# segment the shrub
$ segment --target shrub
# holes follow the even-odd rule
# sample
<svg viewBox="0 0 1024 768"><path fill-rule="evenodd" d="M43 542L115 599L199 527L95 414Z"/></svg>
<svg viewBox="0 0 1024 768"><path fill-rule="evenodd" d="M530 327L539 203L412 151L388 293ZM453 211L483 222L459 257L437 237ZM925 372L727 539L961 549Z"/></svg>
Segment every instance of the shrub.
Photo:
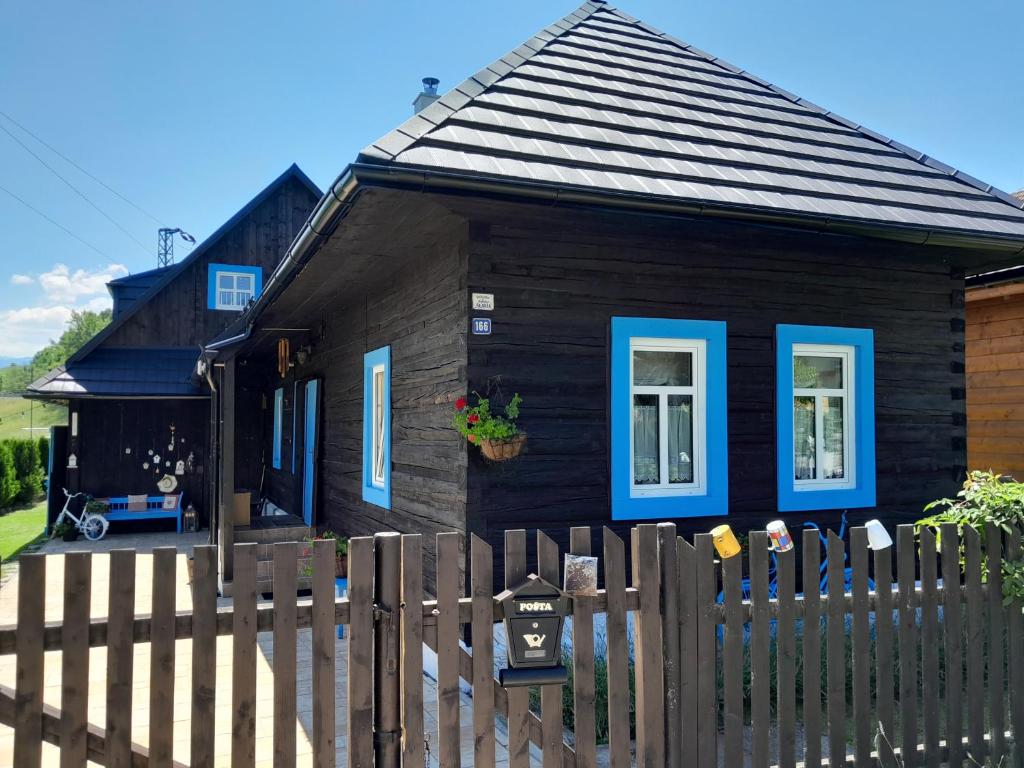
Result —
<svg viewBox="0 0 1024 768"><path fill-rule="evenodd" d="M18 487L16 501L23 503L32 501L41 495L44 474L39 462L38 443L31 440L11 440L11 448Z"/></svg>
<svg viewBox="0 0 1024 768"><path fill-rule="evenodd" d="M38 438L37 445L39 461L41 467L45 473L48 469L49 465L49 437L43 436Z"/></svg>
<svg viewBox="0 0 1024 768"><path fill-rule="evenodd" d="M20 491L20 485L18 481L11 441L0 441L0 508L8 508L15 502Z"/></svg>

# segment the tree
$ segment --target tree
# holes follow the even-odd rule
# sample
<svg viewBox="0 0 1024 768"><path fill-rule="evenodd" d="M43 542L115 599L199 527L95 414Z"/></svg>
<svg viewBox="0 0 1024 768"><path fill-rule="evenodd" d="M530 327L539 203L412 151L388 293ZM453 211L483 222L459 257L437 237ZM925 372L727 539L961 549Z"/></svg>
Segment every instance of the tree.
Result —
<svg viewBox="0 0 1024 768"><path fill-rule="evenodd" d="M11 365L0 370L0 392L19 392L24 390L32 380L61 365L107 325L112 320L112 311L108 309L98 312L87 310L79 311L73 310L65 330L57 341L53 340L34 356L31 365Z"/></svg>
<svg viewBox="0 0 1024 768"><path fill-rule="evenodd" d="M39 459L38 445L37 441L20 439L10 441L18 488L16 500L22 503L33 501L42 494L43 472Z"/></svg>
<svg viewBox="0 0 1024 768"><path fill-rule="evenodd" d="M21 489L17 478L12 447L9 441L0 441L0 509L7 508L14 503Z"/></svg>

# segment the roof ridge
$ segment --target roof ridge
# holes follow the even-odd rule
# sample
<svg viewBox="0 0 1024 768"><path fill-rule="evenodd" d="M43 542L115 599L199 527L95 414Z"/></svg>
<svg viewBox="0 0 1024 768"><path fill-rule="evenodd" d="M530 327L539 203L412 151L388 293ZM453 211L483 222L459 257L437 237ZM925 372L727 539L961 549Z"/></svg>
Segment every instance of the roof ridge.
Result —
<svg viewBox="0 0 1024 768"><path fill-rule="evenodd" d="M926 166L942 172L954 179L990 195L1019 210L1024 210L1024 200L1018 199L1008 193L910 147L796 95L720 58L635 18L613 6L603 5L603 10L634 26L658 37L727 71L745 78L810 111L816 113L845 127L857 131L868 138L890 147Z"/></svg>
<svg viewBox="0 0 1024 768"><path fill-rule="evenodd" d="M389 161L443 123L446 119L542 50L551 42L564 34L605 6L605 0L587 0L579 8L538 32L519 46L464 80L431 104L363 149L357 157L356 162L385 160Z"/></svg>

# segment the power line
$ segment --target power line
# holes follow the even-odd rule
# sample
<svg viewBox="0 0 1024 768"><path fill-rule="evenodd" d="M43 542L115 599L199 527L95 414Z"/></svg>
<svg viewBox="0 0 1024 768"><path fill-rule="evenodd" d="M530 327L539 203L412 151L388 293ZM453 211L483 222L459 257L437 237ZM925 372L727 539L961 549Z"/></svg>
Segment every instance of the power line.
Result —
<svg viewBox="0 0 1024 768"><path fill-rule="evenodd" d="M4 192L20 203L40 216L72 237L107 259L111 259L112 257L82 238L66 227L61 224L8 189L0 185L0 191Z"/></svg>
<svg viewBox="0 0 1024 768"><path fill-rule="evenodd" d="M52 152L111 193L161 226L167 225L157 217L105 183L73 160L62 153L9 115L0 110L0 115L16 126Z"/></svg>
<svg viewBox="0 0 1024 768"><path fill-rule="evenodd" d="M0 129L73 191L130 239L148 254L151 250L144 245L119 223L115 220L68 180L23 142L5 126L0 123Z"/></svg>

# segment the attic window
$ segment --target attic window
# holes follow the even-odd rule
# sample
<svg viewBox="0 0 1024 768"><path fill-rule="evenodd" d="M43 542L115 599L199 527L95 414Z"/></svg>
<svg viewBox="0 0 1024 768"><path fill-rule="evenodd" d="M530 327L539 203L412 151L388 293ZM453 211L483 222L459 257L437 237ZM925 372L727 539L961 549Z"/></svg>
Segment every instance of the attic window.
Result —
<svg viewBox="0 0 1024 768"><path fill-rule="evenodd" d="M249 303L260 295L262 284L262 268L238 265L210 264L208 284L208 308L214 310L243 311Z"/></svg>

